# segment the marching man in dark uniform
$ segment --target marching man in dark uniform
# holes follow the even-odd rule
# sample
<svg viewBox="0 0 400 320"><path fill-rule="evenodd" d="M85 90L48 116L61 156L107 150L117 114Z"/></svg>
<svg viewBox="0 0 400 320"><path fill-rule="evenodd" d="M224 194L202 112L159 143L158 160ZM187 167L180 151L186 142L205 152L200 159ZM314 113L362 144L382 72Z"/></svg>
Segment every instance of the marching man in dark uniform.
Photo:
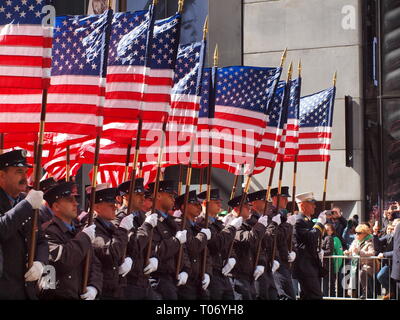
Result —
<svg viewBox="0 0 400 320"><path fill-rule="evenodd" d="M112 222L115 218L116 200L117 191L116 188L108 188L97 191L96 189L94 211L96 216L94 223L96 226L96 236L92 243L94 248L94 253L101 263L102 267L103 279L102 292L101 299L113 300L118 299L123 297L123 289L120 285L120 275L125 276L130 270L132 266L132 261L129 257L125 259L125 254L128 242L128 232L133 228L133 214L123 218L118 227L115 227Z"/></svg>
<svg viewBox="0 0 400 320"><path fill-rule="evenodd" d="M198 199L195 191L190 191L189 194L186 212L186 221L185 230L187 230L187 240L185 244L190 262L190 274L185 285L180 286L178 290L178 295L180 300L193 300L205 298L205 294L202 290L206 290L210 282L210 277L212 274L210 257L208 253L206 264L206 270L203 279L200 279L202 264L203 251L207 245L207 241L211 239L211 233L210 229L202 228L194 221L201 214L201 205ZM184 202L185 194L183 194L175 199L176 208L179 208L183 214L184 212ZM179 218L176 218L177 223L181 228L183 221L183 215Z"/></svg>
<svg viewBox="0 0 400 320"><path fill-rule="evenodd" d="M266 264L265 253L261 250L257 265L254 267L257 251L257 243L265 234L268 221L268 216L263 216L258 219L257 223L252 226L247 222L250 217L250 208L248 195L246 198L240 211L240 204L242 196L238 196L229 201L228 204L238 216L243 217L243 222L241 226L236 232L233 249L234 249L237 257L237 262L232 272L234 277L234 289L237 294L240 295L242 300L254 300L256 296L254 283L264 272Z"/></svg>
<svg viewBox="0 0 400 320"><path fill-rule="evenodd" d="M73 222L77 215L78 204L76 198L78 195L76 185L72 182L67 182L53 187L45 193L44 198L47 202L54 213L53 219L43 225L44 230L49 244L49 250L50 254L49 259L51 265L54 266L56 273L56 284L55 288L44 287L41 295L43 299L71 299L76 300L80 299L89 300L94 300L97 295L101 293L103 279L101 269L101 265L99 261L93 253L92 242L95 238L96 225L94 224L84 228L80 225L77 225ZM90 257L90 267L88 283L85 294L81 292L83 279L83 269L85 258L89 253Z"/></svg>
<svg viewBox="0 0 400 320"><path fill-rule="evenodd" d="M154 228L154 232L152 244L152 252L156 254L159 262L157 271L152 274L151 280L158 295L164 300L178 300L178 286L186 284L190 271L190 263L185 249L183 255L181 271L177 280L175 274L177 262L176 257L181 244L185 243L187 239L187 230L180 231L174 217L168 214L173 208L177 188L174 181L169 180L159 181L159 187L156 199L154 199L156 212L158 216L157 226ZM150 182L148 191L153 192L155 184Z"/></svg>
<svg viewBox="0 0 400 320"><path fill-rule="evenodd" d="M278 227L277 231L276 248L276 258L279 263L279 267L273 274L275 285L278 291L279 299L284 300L290 299L295 300L295 296L290 268L290 263L294 261L296 256L295 252L290 249L293 231L293 226L287 222L287 212L286 208L288 203L288 199L290 196L289 191L289 187L283 186L281 189L281 193L279 197L279 211L281 218L281 223ZM271 191L272 206L276 208L278 207L278 188L274 188Z"/></svg>
<svg viewBox="0 0 400 320"><path fill-rule="evenodd" d="M294 229L294 233L296 245L297 256L293 266L293 277L299 281L301 289L300 299L304 300L317 299L322 299L321 284L321 273L322 267L318 249L318 242L320 237L324 231L324 225L326 221L326 216L325 212L320 213L318 217L317 223L314 224L311 220L316 208L315 200L312 192L308 192L296 195L296 202L299 208L299 213L296 217L296 221Z"/></svg>
<svg viewBox="0 0 400 320"><path fill-rule="evenodd" d="M26 150L15 150L0 155L0 300L7 299L19 300L24 299L36 299L36 295L34 286L41 276L43 272L44 266L48 261L48 245L46 241L39 225L37 239L35 260L31 268L27 271L27 258L29 242L31 237L31 220L33 216L33 209L37 209L43 204L43 192L39 191L31 190L23 200L23 193L26 189L27 185L27 179L26 172L30 166L26 161Z"/></svg>
<svg viewBox="0 0 400 320"><path fill-rule="evenodd" d="M243 219L242 217L234 218L225 228L222 222L216 218L217 214L221 211L221 200L219 196L219 189L210 189L210 199L208 213L209 224L208 225L211 231L211 238L208 242L207 246L212 262L212 275L209 287L210 299L213 300L234 300L234 294L230 279L228 276L235 265L237 261L233 250L230 257L228 257L229 249L231 244L234 239L236 232L241 226ZM207 191L198 194L198 198L203 200L203 213L195 220L199 225L205 227L205 221L206 200Z"/></svg>
<svg viewBox="0 0 400 320"><path fill-rule="evenodd" d="M275 284L273 274L279 267L279 262L273 256L273 251L274 239L277 229L281 222L280 215L274 215L273 207L269 204L269 207L266 213L268 223L266 231L262 239L261 248L265 255L266 263L266 267L263 274L258 279L255 284L256 292L258 299L263 300L277 300L278 294ZM262 215L263 216L266 203L266 194L267 190L263 190L257 191L249 194L248 197L251 204L251 215L248 221L249 226L254 226Z"/></svg>
<svg viewBox="0 0 400 320"><path fill-rule="evenodd" d="M119 195L123 200L123 206L117 216L117 226L124 217L132 217L132 225L129 230L129 239L126 253L127 255L124 264L130 263L132 268L120 284L124 287L124 299L133 300L150 300L154 298L154 294L149 282L148 275L158 269L158 260L155 256L150 258L150 263L143 269L144 264L147 251L147 247L151 230L157 225L158 214L152 214L146 217L145 213L141 210L143 203L145 190L143 184L143 178L135 178L135 185L133 189L134 193L132 199L132 213L127 215L129 192L131 180L125 182L119 185L117 189Z"/></svg>

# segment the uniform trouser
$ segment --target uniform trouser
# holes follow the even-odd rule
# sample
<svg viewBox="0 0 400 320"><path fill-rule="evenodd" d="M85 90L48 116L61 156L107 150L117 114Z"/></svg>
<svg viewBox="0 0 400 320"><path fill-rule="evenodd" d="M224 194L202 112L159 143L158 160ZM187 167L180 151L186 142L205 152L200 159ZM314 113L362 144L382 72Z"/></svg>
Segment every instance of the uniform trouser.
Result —
<svg viewBox="0 0 400 320"><path fill-rule="evenodd" d="M277 300L278 298L278 292L275 283L273 275L271 271L266 271L259 277L257 281L255 281L255 286L257 299L262 300Z"/></svg>
<svg viewBox="0 0 400 320"><path fill-rule="evenodd" d="M210 299L213 300L234 300L234 294L232 286L229 278L220 274L217 273L219 272L213 271L213 275L211 278L209 288Z"/></svg>
<svg viewBox="0 0 400 320"><path fill-rule="evenodd" d="M178 289L176 285L176 281L174 277L171 275L158 275L155 279L154 287L157 298L163 300L178 300Z"/></svg>
<svg viewBox="0 0 400 320"><path fill-rule="evenodd" d="M178 296L179 300L209 300L209 296L207 291L203 290L201 286L201 282L199 280L197 283L189 280L185 285L181 286L178 287Z"/></svg>
<svg viewBox="0 0 400 320"><path fill-rule="evenodd" d="M256 292L255 288L254 283L252 280L251 283L248 279L240 278L235 278L233 282L234 284L234 290L240 300L255 300L256 298Z"/></svg>
<svg viewBox="0 0 400 320"><path fill-rule="evenodd" d="M300 299L303 300L321 300L323 296L322 297L321 286L321 281L319 277L308 277L300 278L299 276L298 280L300 285Z"/></svg>
<svg viewBox="0 0 400 320"><path fill-rule="evenodd" d="M295 294L294 292L292 279L290 270L284 265L282 263L279 268L273 275L273 276L279 297L285 299L290 299L295 300Z"/></svg>
<svg viewBox="0 0 400 320"><path fill-rule="evenodd" d="M128 284L124 289L124 299L127 300L156 300L156 298L152 288L150 286L148 287L143 287L137 286L133 284Z"/></svg>

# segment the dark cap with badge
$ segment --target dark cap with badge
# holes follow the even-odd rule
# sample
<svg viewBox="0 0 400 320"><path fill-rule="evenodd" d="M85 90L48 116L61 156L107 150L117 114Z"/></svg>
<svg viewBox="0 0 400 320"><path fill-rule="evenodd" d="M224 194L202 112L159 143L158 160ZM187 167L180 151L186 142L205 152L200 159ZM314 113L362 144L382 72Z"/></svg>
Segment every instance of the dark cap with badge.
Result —
<svg viewBox="0 0 400 320"><path fill-rule="evenodd" d="M249 201L251 202L259 200L261 200L265 201L266 197L266 194L267 190L263 189L265 190L261 190L248 194Z"/></svg>
<svg viewBox="0 0 400 320"><path fill-rule="evenodd" d="M18 149L20 150L15 150L0 154L0 170L9 167L23 167L32 168L32 165L31 165L26 162L27 152L27 151L23 149Z"/></svg>
<svg viewBox="0 0 400 320"><path fill-rule="evenodd" d="M116 201L117 192L117 188L107 188L97 191L96 189L95 198L95 203L107 202L111 203L115 203Z"/></svg>
<svg viewBox="0 0 400 320"><path fill-rule="evenodd" d="M219 189L211 189L210 192L210 200L223 200L220 197L219 193ZM206 200L207 192L208 191L205 191L200 193L196 196L201 200Z"/></svg>
<svg viewBox="0 0 400 320"><path fill-rule="evenodd" d="M40 181L39 185L39 189L45 193L46 191L55 186L59 184L61 184L60 183L56 181L53 177L51 177L44 180Z"/></svg>
<svg viewBox="0 0 400 320"><path fill-rule="evenodd" d="M164 181L159 181L159 185L158 192L163 192L175 194L177 193L177 185L175 181L171 180L162 180ZM148 186L150 194L153 194L155 186L155 183L153 182L151 184L150 182Z"/></svg>
<svg viewBox="0 0 400 320"><path fill-rule="evenodd" d="M117 189L118 193L118 195L123 196L129 193L130 183L131 185L131 180L128 180L118 185ZM145 191L143 184L144 180L143 178L136 178L135 180L135 184L133 192L136 193L144 193Z"/></svg>
<svg viewBox="0 0 400 320"><path fill-rule="evenodd" d="M200 202L196 194L196 191L194 190L189 192L188 203L199 204L200 204ZM185 194L183 194L179 196L175 199L175 207L179 209L184 203L185 198Z"/></svg>
<svg viewBox="0 0 400 320"><path fill-rule="evenodd" d="M281 187L281 195L279 196L284 197L291 197L291 195L289 193L289 188L288 186L285 186ZM278 188L272 188L270 194L271 198L278 195Z"/></svg>
<svg viewBox="0 0 400 320"><path fill-rule="evenodd" d="M228 200L228 205L232 208L238 207L240 204L242 197L242 195L235 197L229 201ZM246 204L250 202L248 195L247 195L245 199L244 200L244 204Z"/></svg>
<svg viewBox="0 0 400 320"><path fill-rule="evenodd" d="M46 200L50 207L54 204L53 203L62 198L72 197L71 196L77 197L79 196L77 192L77 185L73 182L66 182L64 183L58 184L48 189L44 194L43 198Z"/></svg>

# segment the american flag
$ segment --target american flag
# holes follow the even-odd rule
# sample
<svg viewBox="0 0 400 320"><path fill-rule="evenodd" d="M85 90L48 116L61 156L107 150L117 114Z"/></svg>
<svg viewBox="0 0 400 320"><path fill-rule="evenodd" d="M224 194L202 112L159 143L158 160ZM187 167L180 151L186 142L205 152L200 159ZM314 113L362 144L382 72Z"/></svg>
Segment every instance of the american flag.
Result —
<svg viewBox="0 0 400 320"><path fill-rule="evenodd" d="M267 123L267 112L281 73L281 68L270 68L239 66L218 69L216 81L215 104L215 111L212 128L212 143L213 165L223 168L236 168L233 172L237 172L241 164L245 164L252 168L254 164L254 160L259 150Z"/></svg>
<svg viewBox="0 0 400 320"><path fill-rule="evenodd" d="M170 113L171 101L171 91L173 84L175 62L179 43L181 14L177 14L168 18L161 20L157 20L154 24L154 28L153 35L149 42L150 49L148 58L146 62L145 85L141 96L140 115L143 120L143 125L141 143L141 156L140 160L144 162L151 161L157 158L158 149L163 122ZM105 124L103 128L104 137L118 141L122 143L135 145L138 126L138 120L129 120L122 122L113 122ZM148 156L152 160L147 160Z"/></svg>
<svg viewBox="0 0 400 320"><path fill-rule="evenodd" d="M47 5L47 1L43 0L8 0L0 2L0 87L5 88L43 89L48 87L50 75L52 36L52 28L43 24L43 21L48 12L42 13L43 7Z"/></svg>
<svg viewBox="0 0 400 320"><path fill-rule="evenodd" d="M80 16L61 16L56 18L56 23L54 37L51 85L49 89L46 118L46 132L58 132L79 135L95 136L101 130L103 117L102 110L104 105L105 85L106 65L108 50L108 43L112 12L110 9L100 15Z"/></svg>
<svg viewBox="0 0 400 320"><path fill-rule="evenodd" d="M170 115L168 119L167 128L167 144L165 154L165 160L169 165L180 164L188 164L190 153L191 141L194 137L196 130L200 104L200 99L201 79L203 67L205 50L206 43L204 41L183 45L179 47L175 69L174 85L171 98L172 102Z"/></svg>
<svg viewBox="0 0 400 320"><path fill-rule="evenodd" d="M317 161L329 161L330 159L329 152L331 144L333 116L335 97L335 87L332 87L314 94L307 96L301 98L300 103L299 120L300 118L299 129L299 148L298 161L300 162Z"/></svg>
<svg viewBox="0 0 400 320"><path fill-rule="evenodd" d="M299 115L299 111L301 90L301 78L290 81L288 88L289 93L285 101L285 106L283 109L283 114L281 118L281 121L283 125L283 130L281 138L280 147L278 153L278 161L294 161L294 156L298 154Z"/></svg>
<svg viewBox="0 0 400 320"><path fill-rule="evenodd" d="M144 87L144 77L146 73L145 67L147 52L147 46L152 16L152 8L148 10L132 12L115 13L113 17L108 60L106 92L106 100L104 110L104 123L129 120L137 120L139 114L141 97Z"/></svg>
<svg viewBox="0 0 400 320"><path fill-rule="evenodd" d="M264 132L264 133L261 145L256 161L256 163L253 174L261 173L267 167L275 167L278 152L279 144L281 138L282 132L282 125L281 118L283 110L283 104L286 91L286 81L279 81L274 96L272 100L268 111L267 112L268 120L268 124Z"/></svg>

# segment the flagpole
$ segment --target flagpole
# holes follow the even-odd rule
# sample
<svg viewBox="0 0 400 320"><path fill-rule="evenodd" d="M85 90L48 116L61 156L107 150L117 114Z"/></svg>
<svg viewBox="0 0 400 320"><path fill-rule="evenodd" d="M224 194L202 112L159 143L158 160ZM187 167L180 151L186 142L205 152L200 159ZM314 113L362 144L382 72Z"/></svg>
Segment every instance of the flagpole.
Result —
<svg viewBox="0 0 400 320"><path fill-rule="evenodd" d="M4 133L0 133L0 154L2 154L4 149Z"/></svg>
<svg viewBox="0 0 400 320"><path fill-rule="evenodd" d="M179 168L178 183L178 196L181 195L182 185L183 168L183 165L181 164L179 164Z"/></svg>
<svg viewBox="0 0 400 320"><path fill-rule="evenodd" d="M68 144L66 147L66 182L69 182L70 180L70 147Z"/></svg>
<svg viewBox="0 0 400 320"><path fill-rule="evenodd" d="M194 133L191 138L191 148L189 161L187 173L186 178L186 184L184 202L183 216L181 228L182 231L186 229L187 215L187 211L189 195L191 182L192 168L192 161L194 152L194 148L196 139L196 135ZM180 245L177 262L176 271L176 279L178 279L181 267L183 254L183 245ZM208 18L207 18L204 26L203 35L203 40L206 40L206 35L208 31ZM209 166L208 170L209 176L206 178L211 180L211 155L209 151ZM206 224L205 228L208 228L208 209L209 197L208 200L206 210ZM203 263L205 261L207 246L203 249L205 253L203 257ZM201 85L201 76L200 81L197 85L197 91ZM209 189L210 185L208 183L207 190L208 195L210 193ZM216 48L216 54L218 54L217 47ZM199 72L202 72L201 68L199 68ZM215 55L214 60L215 62ZM210 136L209 139L210 142Z"/></svg>
<svg viewBox="0 0 400 320"><path fill-rule="evenodd" d="M141 161L139 165L139 172L138 174L140 178L144 178L143 169L143 162Z"/></svg>
<svg viewBox="0 0 400 320"><path fill-rule="evenodd" d="M127 150L125 165L125 168L123 181L128 181L129 179L129 165L130 161L131 147L132 146L131 143L129 145L128 143Z"/></svg>
<svg viewBox="0 0 400 320"><path fill-rule="evenodd" d="M232 200L234 197L236 193L236 189L238 181L239 176L237 173L234 178L234 180L230 196L230 200Z"/></svg>
<svg viewBox="0 0 400 320"><path fill-rule="evenodd" d="M47 89L43 89L42 96L42 100L40 122L40 126L38 136L38 143L37 154L35 158L34 184L33 190L39 190L39 186L41 175L41 164L43 148L44 138L44 130L46 117L47 95L48 92ZM28 257L28 270L32 267L34 261L36 250L36 241L37 237L38 221L39 209L35 209L32 221L31 237L30 239Z"/></svg>
<svg viewBox="0 0 400 320"><path fill-rule="evenodd" d="M240 217L244 202L247 196L248 191L254 170L254 168L253 168L252 172L248 175L244 191L242 195L240 203L238 216ZM287 53L287 49L286 47L281 57L280 69L281 68L282 68L286 59ZM231 255L233 250L234 241L232 241L228 252L227 258L228 260ZM258 152L257 152L254 157L254 167L256 166L256 161L258 156ZM262 238L259 240L262 241Z"/></svg>
<svg viewBox="0 0 400 320"><path fill-rule="evenodd" d="M200 194L202 192L202 188L204 175L204 171L203 169L205 168L200 168L199 176L200 174L199 181L199 190Z"/></svg>

